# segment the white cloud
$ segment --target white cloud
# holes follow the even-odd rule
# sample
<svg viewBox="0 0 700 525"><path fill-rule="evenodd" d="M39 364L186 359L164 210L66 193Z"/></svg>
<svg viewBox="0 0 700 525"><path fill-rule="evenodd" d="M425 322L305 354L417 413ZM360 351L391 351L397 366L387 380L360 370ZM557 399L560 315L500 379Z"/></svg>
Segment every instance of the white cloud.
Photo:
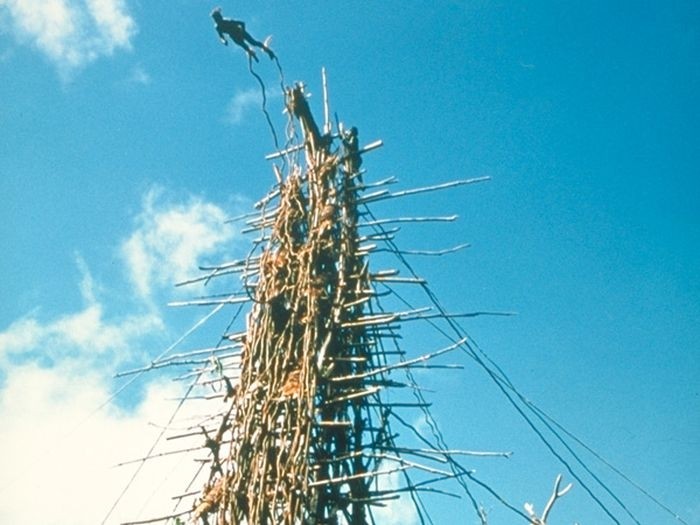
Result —
<svg viewBox="0 0 700 525"><path fill-rule="evenodd" d="M398 499L389 500L385 502L385 506L381 507L377 506L372 508L372 514L376 523L380 523L384 525L414 525L419 523L419 518L410 496L405 493L401 493ZM390 474L379 476L377 480L377 490L382 491L390 491L401 487L401 472L392 472ZM386 463L383 467L380 465L378 470L390 469L391 463Z"/></svg>
<svg viewBox="0 0 700 525"><path fill-rule="evenodd" d="M228 214L219 206L196 197L190 197L184 202L167 201L163 189L150 189L143 198L143 209L136 219L135 229L123 242L120 248L126 272L136 292L129 304L130 312L121 314L113 313L114 305L105 303L102 296L109 297L91 274L87 264L80 255L76 255L76 261L81 277L78 287L84 304L82 308L47 319L42 318L40 308L10 324L0 335L0 372L7 367L10 359L15 363L32 360L51 364L65 359L84 360L87 366L94 366L98 361L103 365L107 362L115 366L137 356L145 341L164 334L165 326L159 310L154 307L153 294L195 273L198 259L208 256L222 258L221 252L234 237L235 229L225 222Z"/></svg>
<svg viewBox="0 0 700 525"><path fill-rule="evenodd" d="M76 263L81 274L81 281L79 285L81 295L87 303L91 304L96 302L96 284L83 257L79 254L76 254Z"/></svg>
<svg viewBox="0 0 700 525"><path fill-rule="evenodd" d="M253 110L262 108L262 95L259 88L248 88L250 89L236 91L236 93L228 103L224 120L226 123L235 125L241 123L246 115L246 114ZM273 99L281 97L281 90L273 88L269 88L265 91L268 102Z"/></svg>
<svg viewBox="0 0 700 525"><path fill-rule="evenodd" d="M131 84L136 84L145 86L150 84L152 80L150 75L142 66L138 65L133 68L127 80Z"/></svg>
<svg viewBox="0 0 700 525"><path fill-rule="evenodd" d="M127 412L113 407L96 410L109 395L109 380L99 371L86 372L65 362L50 370L33 364L16 367L0 392L0 419L3 423L0 461L0 523L38 525L95 525L103 521L139 464L115 467L119 463L145 456L159 434L159 427L166 424L175 407L171 399L181 394L172 382L151 384L141 404ZM170 514L172 508L171 496L202 488L201 480L189 489L186 485L198 467L194 459L207 456L203 453L196 455L190 453L153 458L147 462L107 520L108 525ZM410 499L404 494L399 500L389 501L386 508L373 508L374 521L387 525L416 525L418 521ZM207 408L196 402L185 404L177 425L190 424L197 413L205 413ZM195 436L193 441L183 443L162 441L155 453L202 445L201 436ZM400 475L395 473L380 479L378 489L385 490L400 486Z"/></svg>
<svg viewBox="0 0 700 525"><path fill-rule="evenodd" d="M142 314L131 314L111 319L105 319L104 307L96 298L96 285L84 261L78 256L77 263L82 275L79 286L85 305L81 310L61 315L49 322L40 322L37 311L14 322L4 331L0 333L0 369L5 360L11 357L58 361L65 359L83 360L88 364L94 364L96 359L106 357L113 362L125 360L133 355L133 347L137 346L138 340L146 336L163 330L162 320L158 314L152 311Z"/></svg>
<svg viewBox="0 0 700 525"><path fill-rule="evenodd" d="M31 358L54 361L65 359L87 360L91 365L99 358L106 358L114 363L134 357L133 348L138 340L150 334L157 333L163 329L162 321L157 314L130 315L120 319L105 320L102 304L97 303L88 305L82 310L61 316L54 320L43 323L33 315L16 321L0 334L0 358L5 359L10 357L23 358Z"/></svg>
<svg viewBox="0 0 700 525"><path fill-rule="evenodd" d="M8 355L12 353L17 353L25 349L35 348L40 339L40 335L43 329L35 318L30 317L16 321L5 331L0 334L0 358Z"/></svg>
<svg viewBox="0 0 700 525"><path fill-rule="evenodd" d="M216 205L194 197L184 204L166 202L163 190L151 189L144 199L143 210L137 220L137 228L131 236L123 242L121 249L128 268L129 274L137 292L143 298L148 298L155 287L170 286L191 276L199 259L220 252L224 244L234 238L235 230L230 224L226 224L227 213Z"/></svg>
<svg viewBox="0 0 700 525"><path fill-rule="evenodd" d="M66 74L95 60L101 56L108 56L118 49L130 49L132 37L136 34L136 23L130 15L124 0L0 0L0 10L4 10L10 17L5 17L19 40L34 46L56 64L62 74Z"/></svg>
<svg viewBox="0 0 700 525"><path fill-rule="evenodd" d="M165 326L159 310L152 305L157 287L192 272L198 256L215 255L235 231L225 223L226 213L219 207L200 198L189 198L183 203L167 202L161 189L147 192L133 232L121 246L127 271L140 293L130 295L126 313L114 312L118 305L109 291L119 287L94 278L86 261L78 254L75 260L81 276L76 283L83 302L82 307L46 319L40 308L15 321L0 334L0 481L0 522L51 525L101 523L138 465L114 468L117 463L145 456L176 404L168 400L183 395L173 382L164 384L144 376L150 382L141 401L130 396L124 403L108 403L114 390L111 374L129 361L140 363L139 351L148 343L164 340ZM149 460L106 523L111 524L170 513L172 506L171 496L189 490L185 485L198 468L190 453ZM193 419L184 419L211 410L195 401L186 403L178 425L191 426ZM187 443L163 442L155 452L202 445L201 435Z"/></svg>
<svg viewBox="0 0 700 525"><path fill-rule="evenodd" d="M134 32L135 28L135 23L126 13L126 9L123 0L86 0L87 8L99 31L103 36L103 43L108 53L112 53L115 48L120 47L128 47L130 44L130 39Z"/></svg>
<svg viewBox="0 0 700 525"><path fill-rule="evenodd" d="M142 457L149 450L159 430L149 423L165 424L174 407L174 403L164 400L177 394L173 386L155 385L150 387L143 402L133 412L127 413L112 409L94 412L97 405L109 395L106 378L96 372L89 373L64 365L51 369L44 369L32 364L16 368L0 392L0 418L3 422L0 458L0 522L45 525L93 525L101 522L132 474L134 466L114 468L121 461ZM183 481L189 478L196 468L191 455L168 457L148 462L125 497L107 523L114 524L140 516L153 516L168 512L172 506L169 496L184 490Z"/></svg>
<svg viewBox="0 0 700 525"><path fill-rule="evenodd" d="M228 103L226 115L226 121L231 124L237 124L242 122L244 116L251 108L262 105L262 98L259 89L251 88L250 89L238 91Z"/></svg>

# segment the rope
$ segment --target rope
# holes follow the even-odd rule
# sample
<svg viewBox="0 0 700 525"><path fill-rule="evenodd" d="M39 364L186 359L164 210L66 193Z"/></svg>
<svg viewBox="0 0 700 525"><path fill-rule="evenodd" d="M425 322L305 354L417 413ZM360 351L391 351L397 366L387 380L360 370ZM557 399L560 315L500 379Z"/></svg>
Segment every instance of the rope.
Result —
<svg viewBox="0 0 700 525"><path fill-rule="evenodd" d="M253 67L253 61L252 56L249 55L248 59L250 72L256 79L260 85L262 97L262 109L271 132L276 149L279 150L280 148L277 134L266 106L267 104L267 98L265 85L262 79L255 71ZM277 63L279 68L279 61L275 59Z"/></svg>
<svg viewBox="0 0 700 525"><path fill-rule="evenodd" d="M503 377L499 377L474 350L468 343L461 346L465 351L489 376L505 396L509 402L548 449L580 484L589 495L596 503L616 524L620 523L608 508L593 492L588 486L574 471L570 464L558 453L547 439L508 392L503 382L520 397L524 398L514 387L503 371L499 369ZM424 282L421 286L431 302L460 339L466 336L464 329L453 319L449 317L433 291ZM419 277L415 271L392 240L385 241L389 248L414 277ZM451 340L454 339L432 322L427 321L432 325L438 328L440 332ZM365 213L375 221L376 218L365 204ZM381 225L375 225L374 229L382 233L386 233Z"/></svg>
<svg viewBox="0 0 700 525"><path fill-rule="evenodd" d="M195 386L199 378L204 372L201 372L188 387L184 395L172 413L168 421L154 441L145 457L148 458L156 448ZM157 361L166 355L223 308L225 304L220 304L214 308L208 313L201 318L189 329L157 357L154 361ZM147 460L143 459L138 466L125 486L115 500L100 524L104 525L128 491L143 467ZM111 400L145 372L147 369L141 371L116 393L109 399ZM221 343L219 341L217 348ZM105 402L100 408L106 404Z"/></svg>
<svg viewBox="0 0 700 525"><path fill-rule="evenodd" d="M450 455L446 454L445 456L455 477L467 496L481 522L482 525L488 525L478 503L462 476L458 475L459 471L481 486L485 488L503 504L512 511L521 516L527 518L527 516L508 502L491 488L476 478ZM448 451L448 447L437 423L427 407L428 403L417 385L416 379L408 367L404 371L412 387L413 394L419 403L420 409L431 432L437 443L437 448ZM392 415L402 424L412 430L419 440L424 442L429 446L434 446L430 441L425 438L412 426L399 417L396 413L392 412ZM394 340L394 344L398 351L398 344ZM380 311L385 311L380 308Z"/></svg>

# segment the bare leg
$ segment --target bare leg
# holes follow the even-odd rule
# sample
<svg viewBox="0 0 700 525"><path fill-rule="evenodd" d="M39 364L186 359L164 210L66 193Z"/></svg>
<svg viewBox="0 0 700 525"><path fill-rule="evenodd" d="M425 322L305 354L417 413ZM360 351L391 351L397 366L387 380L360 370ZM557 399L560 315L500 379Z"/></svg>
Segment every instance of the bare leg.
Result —
<svg viewBox="0 0 700 525"><path fill-rule="evenodd" d="M252 45L261 49L271 58L269 59L274 59L275 55L271 49L265 45L265 43L255 40L251 35L246 32L245 36L245 40Z"/></svg>
<svg viewBox="0 0 700 525"><path fill-rule="evenodd" d="M245 50L249 56L257 62L259 62L259 59L258 59L256 54L246 43L243 39L244 38L236 37L238 38L234 38L234 42Z"/></svg>

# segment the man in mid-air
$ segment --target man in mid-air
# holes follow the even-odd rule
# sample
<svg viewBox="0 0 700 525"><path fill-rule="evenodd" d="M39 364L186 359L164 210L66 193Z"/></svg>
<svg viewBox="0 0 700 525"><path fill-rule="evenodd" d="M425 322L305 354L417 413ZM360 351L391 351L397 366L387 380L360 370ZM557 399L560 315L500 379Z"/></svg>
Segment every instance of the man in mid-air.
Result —
<svg viewBox="0 0 700 525"><path fill-rule="evenodd" d="M258 59L254 51L248 44L262 49L272 59L276 58L274 52L268 47L267 42L261 42L256 40L246 31L244 22L236 20L224 18L220 8L217 8L212 11L211 15L215 22L215 27L220 39L223 44L229 45L225 35L228 35L232 40L235 43L245 50L248 55L257 62Z"/></svg>

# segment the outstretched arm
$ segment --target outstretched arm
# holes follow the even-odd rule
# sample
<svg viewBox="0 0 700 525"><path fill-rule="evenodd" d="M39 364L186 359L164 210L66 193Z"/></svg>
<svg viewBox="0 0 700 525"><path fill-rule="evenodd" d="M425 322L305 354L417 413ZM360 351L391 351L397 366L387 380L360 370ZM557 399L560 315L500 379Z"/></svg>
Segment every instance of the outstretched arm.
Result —
<svg viewBox="0 0 700 525"><path fill-rule="evenodd" d="M228 41L226 39L223 32L222 32L220 28L217 27L216 29L219 36L219 40L225 45L228 45Z"/></svg>

